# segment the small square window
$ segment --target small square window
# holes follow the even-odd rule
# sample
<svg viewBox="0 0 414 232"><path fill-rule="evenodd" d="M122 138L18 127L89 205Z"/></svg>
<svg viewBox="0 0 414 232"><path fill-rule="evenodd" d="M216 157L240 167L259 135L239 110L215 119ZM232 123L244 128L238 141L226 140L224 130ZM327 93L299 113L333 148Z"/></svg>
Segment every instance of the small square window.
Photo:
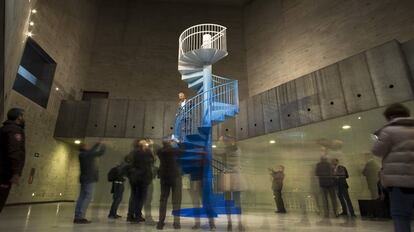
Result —
<svg viewBox="0 0 414 232"><path fill-rule="evenodd" d="M28 38L25 47L21 61L19 66L14 84L13 89L46 109L48 101L52 84L57 64L32 38Z"/></svg>

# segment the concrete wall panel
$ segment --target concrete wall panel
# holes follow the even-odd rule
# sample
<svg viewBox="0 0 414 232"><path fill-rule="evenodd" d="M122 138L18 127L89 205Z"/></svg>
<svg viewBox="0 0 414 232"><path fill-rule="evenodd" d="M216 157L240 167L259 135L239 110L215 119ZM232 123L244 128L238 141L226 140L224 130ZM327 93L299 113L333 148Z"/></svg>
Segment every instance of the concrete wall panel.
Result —
<svg viewBox="0 0 414 232"><path fill-rule="evenodd" d="M256 95L252 97L251 97L247 100L248 104L248 133L249 137L252 137L264 134L264 128L263 113L263 109L261 99L261 95Z"/></svg>
<svg viewBox="0 0 414 232"><path fill-rule="evenodd" d="M124 137L126 129L126 121L128 113L128 109L129 103L127 99L110 99L108 105L108 111L106 124L105 137Z"/></svg>
<svg viewBox="0 0 414 232"><path fill-rule="evenodd" d="M145 102L141 101L133 100L129 100L128 113L127 117L126 128L125 137L130 138L140 138L144 136L144 126L145 106Z"/></svg>
<svg viewBox="0 0 414 232"><path fill-rule="evenodd" d="M91 137L103 137L105 133L106 120L107 118L108 100L106 99L92 99L91 102L91 106L89 112L89 116L87 125L86 130L86 136Z"/></svg>
<svg viewBox="0 0 414 232"><path fill-rule="evenodd" d="M145 137L154 138L162 138L163 134L163 128L164 122L163 124L164 112L164 102L160 101L148 101L147 103L146 101L145 114L144 135Z"/></svg>
<svg viewBox="0 0 414 232"><path fill-rule="evenodd" d="M342 92L341 80L338 65L334 64L322 69L315 72L317 83L319 100L323 119L327 119L339 116L346 115L347 112L345 104L344 96Z"/></svg>
<svg viewBox="0 0 414 232"><path fill-rule="evenodd" d="M365 56L363 53L361 53L344 60L338 63L339 67L342 86L346 103L348 113L352 113L366 110L371 109L378 106L369 71Z"/></svg>
<svg viewBox="0 0 414 232"><path fill-rule="evenodd" d="M319 102L318 91L316 80L316 76L314 74L310 74L303 77L299 78L294 81L295 83L298 102L298 110L300 123L301 125L319 121L322 119L321 111Z"/></svg>
<svg viewBox="0 0 414 232"><path fill-rule="evenodd" d="M270 133L281 130L280 121L280 117L279 106L276 93L276 89L275 88L267 91L261 94L261 98L263 107L263 117L265 133Z"/></svg>
<svg viewBox="0 0 414 232"><path fill-rule="evenodd" d="M299 121L298 104L295 83L293 82L288 82L276 88L277 99L278 99L280 110L280 119L281 129L283 130L299 126Z"/></svg>
<svg viewBox="0 0 414 232"><path fill-rule="evenodd" d="M375 92L379 105L382 106L411 99L413 98L412 79L410 78L409 69L406 63L404 54L403 54L399 44L397 41L392 41L385 44L367 51L366 54L368 64Z"/></svg>
<svg viewBox="0 0 414 232"><path fill-rule="evenodd" d="M178 105L176 101L166 101L168 102L164 102L164 115L163 124L164 122L163 131L163 136L170 136L174 131L175 127L175 122L176 114L178 110Z"/></svg>
<svg viewBox="0 0 414 232"><path fill-rule="evenodd" d="M247 105L247 101L245 100L239 102L240 109L239 113L236 117L236 137L239 141L240 140L248 138L248 118Z"/></svg>

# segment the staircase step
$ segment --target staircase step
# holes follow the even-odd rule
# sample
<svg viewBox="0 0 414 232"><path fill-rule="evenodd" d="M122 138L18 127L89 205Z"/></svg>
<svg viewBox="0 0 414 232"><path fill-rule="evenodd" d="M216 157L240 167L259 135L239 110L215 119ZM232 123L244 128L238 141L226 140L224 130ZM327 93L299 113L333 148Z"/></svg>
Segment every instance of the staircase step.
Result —
<svg viewBox="0 0 414 232"><path fill-rule="evenodd" d="M183 74L182 76L182 80L186 82L186 83L190 83L195 81L201 78L203 78L204 72L202 71L198 71L193 73L187 74Z"/></svg>
<svg viewBox="0 0 414 232"><path fill-rule="evenodd" d="M198 131L202 134L206 135L207 136L210 132L212 128L210 127L198 127Z"/></svg>
<svg viewBox="0 0 414 232"><path fill-rule="evenodd" d="M207 139L206 135L200 134L190 134L192 135L188 135L187 134L186 139L188 139L188 141L204 141L204 143Z"/></svg>
<svg viewBox="0 0 414 232"><path fill-rule="evenodd" d="M195 81L188 84L188 88L192 89L197 91L199 87L203 85L203 78L199 78L201 79L198 79Z"/></svg>

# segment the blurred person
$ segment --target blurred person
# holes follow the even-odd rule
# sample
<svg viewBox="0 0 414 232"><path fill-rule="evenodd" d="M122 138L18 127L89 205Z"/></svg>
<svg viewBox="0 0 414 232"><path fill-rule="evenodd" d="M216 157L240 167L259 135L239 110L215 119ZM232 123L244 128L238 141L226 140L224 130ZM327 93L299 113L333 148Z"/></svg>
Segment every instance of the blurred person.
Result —
<svg viewBox="0 0 414 232"><path fill-rule="evenodd" d="M407 232L411 231L410 223L414 201L414 118L410 117L410 110L401 104L393 104L384 110L384 115L388 123L373 133L377 138L372 149L373 154L382 158L381 184L388 189L390 197L390 205L391 215L394 222L394 230L397 232Z"/></svg>
<svg viewBox="0 0 414 232"><path fill-rule="evenodd" d="M342 215L348 215L352 217L355 217L354 209L348 192L349 185L347 184L347 180L349 176L348 172L345 166L339 164L339 160L337 158L333 158L335 159L332 159L333 173L334 176L337 189L337 195L340 201L341 206L343 211L339 214Z"/></svg>
<svg viewBox="0 0 414 232"><path fill-rule="evenodd" d="M118 216L117 211L121 202L122 202L124 190L124 183L125 181L123 169L123 165L116 165L118 166L114 167L109 171L108 176L108 181L112 182L111 192L113 196L113 200L110 211L108 217L108 218L113 219L117 219L123 217L119 215Z"/></svg>
<svg viewBox="0 0 414 232"><path fill-rule="evenodd" d="M329 201L328 199L330 198L333 211L334 215L337 216L337 204L335 192L335 184L333 174L333 170L332 165L328 162L328 158L326 154L323 154L320 161L317 165L316 168L315 173L318 178L319 182L319 184L322 194L322 202L324 210L324 216L325 218L329 218ZM326 151L324 148L324 152L326 153Z"/></svg>
<svg viewBox="0 0 414 232"><path fill-rule="evenodd" d="M76 204L74 220L74 224L87 224L92 222L88 220L85 217L87 209L92 199L96 183L99 179L98 157L102 156L105 152L105 145L98 141L91 149L86 143L81 143L79 150L80 176L80 192Z"/></svg>
<svg viewBox="0 0 414 232"><path fill-rule="evenodd" d="M272 178L272 187L274 198L274 199L277 209L274 213L286 213L286 211L282 195L283 184L285 176L284 171L284 166L280 165L279 165L276 170L269 168L270 174Z"/></svg>
<svg viewBox="0 0 414 232"><path fill-rule="evenodd" d="M183 92L180 92L178 95L178 107L180 108L184 107L187 101L186 96Z"/></svg>
<svg viewBox="0 0 414 232"><path fill-rule="evenodd" d="M180 210L181 205L182 193L182 177L181 168L179 164L178 158L181 152L179 148L172 146L172 141L168 140L163 140L163 147L156 152L158 156L160 161L160 166L158 176L160 179L161 190L160 199L159 216L159 220L156 228L160 230L164 229L167 208L167 204L170 193L171 190L172 194L172 202L173 210ZM179 229L181 228L179 216L174 216L174 220L173 225L174 229Z"/></svg>
<svg viewBox="0 0 414 232"><path fill-rule="evenodd" d="M146 145L146 149L150 151L153 157L153 163L152 161L151 166L152 178L150 183L148 186L148 191L146 197L145 204L144 202L144 207L145 223L150 225L154 225L156 223L155 222L152 216L152 203L154 191L154 183L153 183L157 175L158 169L156 165L156 155L154 147L155 145L152 139L147 138L145 139Z"/></svg>
<svg viewBox="0 0 414 232"><path fill-rule="evenodd" d="M19 185L21 175L24 167L26 154L25 149L25 134L24 129L25 127L24 110L19 108L11 108L7 114L7 120L5 121L0 129L0 212L3 210L13 184L14 185Z"/></svg>
<svg viewBox="0 0 414 232"><path fill-rule="evenodd" d="M372 199L376 199L378 197L377 192L377 188L378 176L377 174L380 169L379 165L377 163L373 158L373 155L370 153L365 153L365 157L367 161L362 172L366 179L369 191Z"/></svg>
<svg viewBox="0 0 414 232"><path fill-rule="evenodd" d="M131 188L131 195L129 203L127 221L134 223L145 222L145 219L142 213L142 211L146 198L148 191L148 187L151 182L153 178L152 167L153 161L154 163L154 158L151 152L148 148L149 145L147 141L143 140L139 140L134 144L134 149L127 158L130 163L128 170L128 177L130 182Z"/></svg>
<svg viewBox="0 0 414 232"><path fill-rule="evenodd" d="M225 184L222 188L224 192L226 200L229 201L234 200L234 206L240 209L240 213L236 215L238 215L238 231L245 230L242 224L241 199L241 193L243 188L242 184L241 171L241 149L237 146L235 138L226 135L220 137L219 140L216 151L217 155L221 156L223 162L225 166L224 181L220 182ZM231 216L232 214L230 202L226 202L226 210L228 222L227 228L228 232L232 230L232 220Z"/></svg>

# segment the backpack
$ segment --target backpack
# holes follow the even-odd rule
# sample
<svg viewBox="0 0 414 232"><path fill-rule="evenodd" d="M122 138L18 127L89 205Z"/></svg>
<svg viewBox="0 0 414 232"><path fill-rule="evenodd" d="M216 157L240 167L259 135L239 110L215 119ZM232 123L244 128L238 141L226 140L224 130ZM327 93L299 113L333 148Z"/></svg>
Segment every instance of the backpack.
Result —
<svg viewBox="0 0 414 232"><path fill-rule="evenodd" d="M108 173L107 178L109 182L111 182L116 181L119 177L119 172L118 167L115 167L111 169L110 170Z"/></svg>

